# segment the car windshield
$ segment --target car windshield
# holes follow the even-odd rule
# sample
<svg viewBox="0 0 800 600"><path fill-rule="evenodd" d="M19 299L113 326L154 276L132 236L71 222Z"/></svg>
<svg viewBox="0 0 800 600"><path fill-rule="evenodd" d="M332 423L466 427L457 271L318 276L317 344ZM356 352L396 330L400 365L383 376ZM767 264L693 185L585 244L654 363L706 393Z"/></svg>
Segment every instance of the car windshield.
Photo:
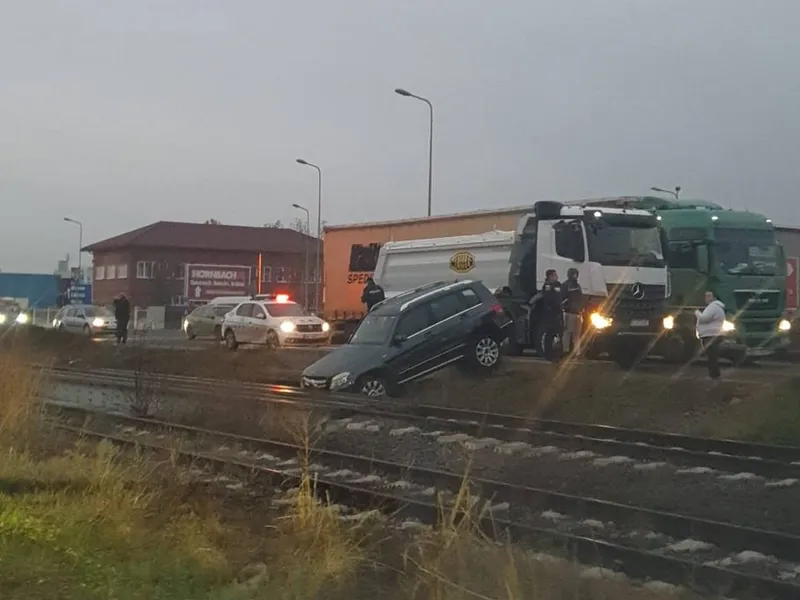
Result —
<svg viewBox="0 0 800 600"><path fill-rule="evenodd" d="M393 331L396 320L396 316L389 316L372 314L366 316L355 331L350 339L349 344L382 345L388 342Z"/></svg>
<svg viewBox="0 0 800 600"><path fill-rule="evenodd" d="M617 266L664 267L665 263L659 230L657 226L619 226L604 223L597 227L587 226L587 239L589 254L589 259L602 265Z"/></svg>
<svg viewBox="0 0 800 600"><path fill-rule="evenodd" d="M274 317L291 317L304 316L308 313L299 305L292 302L285 303L271 303L266 305L269 314Z"/></svg>
<svg viewBox="0 0 800 600"><path fill-rule="evenodd" d="M114 315L107 309L102 307L86 306L84 310L85 315L90 318L108 318Z"/></svg>
<svg viewBox="0 0 800 600"><path fill-rule="evenodd" d="M780 263L778 247L776 244L774 232L769 230L750 230L734 228L716 228L713 249L715 265L727 273L743 275L777 275L780 271Z"/></svg>

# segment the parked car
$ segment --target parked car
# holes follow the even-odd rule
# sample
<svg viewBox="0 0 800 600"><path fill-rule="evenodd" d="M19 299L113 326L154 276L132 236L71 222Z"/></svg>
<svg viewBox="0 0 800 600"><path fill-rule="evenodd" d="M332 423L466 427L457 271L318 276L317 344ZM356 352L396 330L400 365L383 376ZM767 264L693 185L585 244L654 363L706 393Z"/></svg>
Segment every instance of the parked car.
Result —
<svg viewBox="0 0 800 600"><path fill-rule="evenodd" d="M224 316L222 326L223 337L228 348L234 350L241 344L258 344L276 348L280 346L299 345L323 345L328 343L330 338L330 325L318 317L309 314L298 304L290 300L289 295L279 294L274 296L270 295L261 295L254 299L240 303Z"/></svg>
<svg viewBox="0 0 800 600"><path fill-rule="evenodd" d="M301 387L361 393L371 397L379 397L398 394L404 385L448 366L459 363L471 372L489 373L499 364L502 346L512 331L512 322L494 296L480 281L465 280L454 282L435 282L395 296L377 305L361 322L346 345L332 351L305 369L301 377Z"/></svg>
<svg viewBox="0 0 800 600"><path fill-rule="evenodd" d="M89 305L72 305L63 307L55 316L52 322L52 327L62 331L77 333L90 337L112 335L116 332L117 324L114 314L106 308Z"/></svg>
<svg viewBox="0 0 800 600"><path fill-rule="evenodd" d="M202 337L212 337L217 340L222 340L222 324L225 314L236 308L236 303L230 304L218 303L202 305L195 309L188 315L184 318L182 327L187 339L192 340L199 336Z"/></svg>

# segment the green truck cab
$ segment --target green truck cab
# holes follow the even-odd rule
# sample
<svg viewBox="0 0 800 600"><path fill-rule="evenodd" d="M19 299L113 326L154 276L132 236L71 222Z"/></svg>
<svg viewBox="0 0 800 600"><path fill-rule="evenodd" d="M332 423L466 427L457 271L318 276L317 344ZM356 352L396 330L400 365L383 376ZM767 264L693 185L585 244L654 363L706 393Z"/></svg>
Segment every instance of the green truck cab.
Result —
<svg viewBox="0 0 800 600"><path fill-rule="evenodd" d="M625 198L625 205L632 208L653 210L659 219L669 272L668 311L674 320L672 329L660 339L653 352L673 362L687 362L699 353L699 343L695 331L695 311L704 308L704 292L709 289L725 304L727 317L721 350L722 356L738 363L747 362L786 351L789 346L791 324L786 318L786 262L782 248L777 242L772 221L761 214L726 209L717 204L700 200L672 200L647 196Z"/></svg>

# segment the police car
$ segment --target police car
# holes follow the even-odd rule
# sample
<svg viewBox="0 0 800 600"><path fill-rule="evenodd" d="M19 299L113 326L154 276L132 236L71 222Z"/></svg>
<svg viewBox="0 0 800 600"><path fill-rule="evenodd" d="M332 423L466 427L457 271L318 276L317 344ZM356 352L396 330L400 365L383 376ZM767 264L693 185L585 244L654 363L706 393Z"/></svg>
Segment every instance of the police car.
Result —
<svg viewBox="0 0 800 600"><path fill-rule="evenodd" d="M275 295L259 295L240 303L224 316L222 323L222 336L227 348L234 350L241 344L257 344L271 347L307 345L324 345L330 342L330 325L318 317L309 314L286 294Z"/></svg>

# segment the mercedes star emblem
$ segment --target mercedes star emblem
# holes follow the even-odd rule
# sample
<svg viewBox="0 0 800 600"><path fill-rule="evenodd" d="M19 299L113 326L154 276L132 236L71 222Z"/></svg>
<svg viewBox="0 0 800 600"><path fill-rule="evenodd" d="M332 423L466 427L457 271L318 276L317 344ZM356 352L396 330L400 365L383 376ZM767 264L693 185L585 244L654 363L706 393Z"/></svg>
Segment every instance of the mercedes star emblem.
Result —
<svg viewBox="0 0 800 600"><path fill-rule="evenodd" d="M643 286L639 283L634 283L631 287L630 291L632 296L636 299L639 300L643 299L645 295L645 291Z"/></svg>

